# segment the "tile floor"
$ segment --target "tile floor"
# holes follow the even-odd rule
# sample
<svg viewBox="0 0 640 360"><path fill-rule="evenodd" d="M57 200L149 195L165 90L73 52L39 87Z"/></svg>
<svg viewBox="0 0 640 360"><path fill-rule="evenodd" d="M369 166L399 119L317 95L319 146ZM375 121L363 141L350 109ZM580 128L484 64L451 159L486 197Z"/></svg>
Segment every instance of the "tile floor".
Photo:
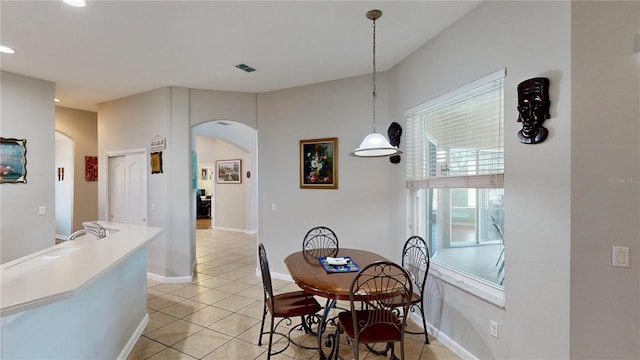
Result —
<svg viewBox="0 0 640 360"><path fill-rule="evenodd" d="M132 360L223 359L227 360L266 359L268 336L264 337L262 347L257 344L263 305L261 277L256 276L257 244L255 235L213 230L197 230L197 268L192 283L169 284L148 280L147 304L150 320L148 325L127 359ZM408 335L405 341L406 360L452 360L460 358L435 339L426 346L420 336ZM271 356L275 360L300 359L319 359L317 350L305 350L292 345L280 355ZM273 279L274 292L298 290L297 286L291 282ZM349 346L343 339L339 352L345 360L354 359ZM306 344L316 344L316 338L296 331L296 339ZM361 350L360 357L369 360L385 358ZM323 305L325 300L318 299Z"/></svg>

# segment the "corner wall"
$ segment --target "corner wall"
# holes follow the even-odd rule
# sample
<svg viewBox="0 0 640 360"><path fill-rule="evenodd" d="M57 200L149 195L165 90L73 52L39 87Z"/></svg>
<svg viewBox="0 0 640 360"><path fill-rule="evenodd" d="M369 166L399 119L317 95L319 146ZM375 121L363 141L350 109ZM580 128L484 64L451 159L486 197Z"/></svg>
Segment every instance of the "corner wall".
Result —
<svg viewBox="0 0 640 360"><path fill-rule="evenodd" d="M571 359L640 359L640 133L640 49L634 49L634 43L640 35L640 1L613 2L573 1L572 6L572 135L572 241L571 274ZM630 248L630 268L611 267L611 246L621 246Z"/></svg>
<svg viewBox="0 0 640 360"><path fill-rule="evenodd" d="M26 139L27 183L10 183L0 184L0 246L1 250L0 263L4 263L50 246L55 245L55 227L54 200L55 196L54 175L55 162L54 151L55 147L54 132L55 110L54 100L55 83L2 71L0 85L0 135L5 138ZM46 215L39 215L39 207L45 207Z"/></svg>

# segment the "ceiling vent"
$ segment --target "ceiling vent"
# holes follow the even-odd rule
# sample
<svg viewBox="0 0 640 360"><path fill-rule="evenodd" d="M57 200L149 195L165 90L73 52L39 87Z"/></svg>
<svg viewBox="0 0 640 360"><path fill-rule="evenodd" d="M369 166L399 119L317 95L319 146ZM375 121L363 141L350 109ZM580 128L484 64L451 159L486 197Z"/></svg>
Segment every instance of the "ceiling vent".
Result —
<svg viewBox="0 0 640 360"><path fill-rule="evenodd" d="M249 73L252 72L256 71L256 69L245 64L239 64L235 66L235 67Z"/></svg>

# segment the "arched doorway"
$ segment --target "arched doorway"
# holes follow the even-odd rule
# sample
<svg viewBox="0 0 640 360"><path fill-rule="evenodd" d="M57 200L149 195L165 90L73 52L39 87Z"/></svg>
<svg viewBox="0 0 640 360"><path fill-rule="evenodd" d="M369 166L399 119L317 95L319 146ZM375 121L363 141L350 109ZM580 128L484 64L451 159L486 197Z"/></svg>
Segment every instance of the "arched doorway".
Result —
<svg viewBox="0 0 640 360"><path fill-rule="evenodd" d="M194 148L196 153L198 170L197 174L198 180L194 196L199 197L204 191L205 200L210 199L211 228L249 233L257 233L257 160L256 156L257 144L257 133L255 129L237 122L225 120L226 121L212 121L194 126L191 131ZM218 180L218 166L224 166L228 164L239 165L239 177L237 181Z"/></svg>

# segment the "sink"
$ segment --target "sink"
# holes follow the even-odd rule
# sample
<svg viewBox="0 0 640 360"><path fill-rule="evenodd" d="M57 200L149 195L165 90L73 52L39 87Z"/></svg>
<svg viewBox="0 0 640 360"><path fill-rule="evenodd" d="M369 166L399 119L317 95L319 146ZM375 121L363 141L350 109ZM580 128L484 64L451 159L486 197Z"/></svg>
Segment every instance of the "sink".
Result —
<svg viewBox="0 0 640 360"><path fill-rule="evenodd" d="M62 247L60 248L55 248L42 254L33 257L12 265L10 265L3 269L4 270L20 271L29 270L34 268L75 251L81 247Z"/></svg>

